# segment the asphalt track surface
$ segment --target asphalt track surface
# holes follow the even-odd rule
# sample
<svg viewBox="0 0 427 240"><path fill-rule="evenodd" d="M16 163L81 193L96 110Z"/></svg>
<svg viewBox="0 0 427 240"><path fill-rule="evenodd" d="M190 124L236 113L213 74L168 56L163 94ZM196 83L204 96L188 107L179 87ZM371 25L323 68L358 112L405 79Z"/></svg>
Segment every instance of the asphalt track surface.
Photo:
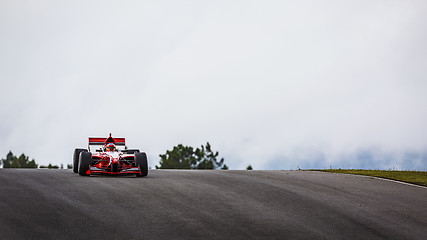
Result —
<svg viewBox="0 0 427 240"><path fill-rule="evenodd" d="M254 171L150 170L147 178L94 176L82 177L69 170L0 169L0 239L7 239L427 239L427 188L402 184L369 177L329 173L296 171Z"/></svg>

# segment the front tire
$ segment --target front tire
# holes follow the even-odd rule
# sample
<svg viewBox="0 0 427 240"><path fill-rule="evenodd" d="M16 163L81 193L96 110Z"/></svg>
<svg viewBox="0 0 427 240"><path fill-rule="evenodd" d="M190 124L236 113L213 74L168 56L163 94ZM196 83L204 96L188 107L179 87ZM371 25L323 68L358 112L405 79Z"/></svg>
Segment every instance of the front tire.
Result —
<svg viewBox="0 0 427 240"><path fill-rule="evenodd" d="M89 150L85 149L78 149L78 148L74 150L73 161L73 171L74 173L78 173L79 157L80 153L84 151L86 152Z"/></svg>
<svg viewBox="0 0 427 240"><path fill-rule="evenodd" d="M131 154L140 153L139 149L130 149L126 150L127 155L128 154Z"/></svg>
<svg viewBox="0 0 427 240"><path fill-rule="evenodd" d="M144 153L135 153L135 158L134 156L135 161L135 165L139 168L140 173L136 175L138 176L136 177L144 177L148 175L148 163L146 153L142 152Z"/></svg>
<svg viewBox="0 0 427 240"><path fill-rule="evenodd" d="M87 176L88 175L87 172L89 169L92 162L92 155L90 152L82 151L79 156L79 160L78 171L79 175L83 176Z"/></svg>

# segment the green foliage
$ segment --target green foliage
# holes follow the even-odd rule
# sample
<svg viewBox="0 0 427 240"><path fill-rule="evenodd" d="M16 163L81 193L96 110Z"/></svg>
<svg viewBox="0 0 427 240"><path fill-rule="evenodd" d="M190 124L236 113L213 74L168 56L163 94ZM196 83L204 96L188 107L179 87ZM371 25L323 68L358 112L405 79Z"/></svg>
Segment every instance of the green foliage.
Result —
<svg viewBox="0 0 427 240"><path fill-rule="evenodd" d="M67 164L67 169L73 169L73 165L71 164Z"/></svg>
<svg viewBox="0 0 427 240"><path fill-rule="evenodd" d="M58 169L60 167L56 165L53 165L49 163L49 165L47 166L43 166L43 165L39 167L41 168L56 169Z"/></svg>
<svg viewBox="0 0 427 240"><path fill-rule="evenodd" d="M157 169L214 169L227 167L224 163L224 159L222 158L218 162L217 158L219 153L217 152L213 152L209 143L207 143L206 146L201 145L201 148L194 149L189 146L184 146L180 144L172 149L174 150L167 150L165 154L158 155L161 157L160 163L160 167L156 166Z"/></svg>
<svg viewBox="0 0 427 240"><path fill-rule="evenodd" d="M249 166L245 169L248 170L253 170L252 166L251 165L247 165Z"/></svg>
<svg viewBox="0 0 427 240"><path fill-rule="evenodd" d="M196 164L196 158L194 154L193 148L188 146L183 146L182 144L178 144L180 145L174 147L173 150L167 150L166 153L167 154L159 155L161 159L160 162L160 167L155 166L157 167L155 168L166 169L193 169Z"/></svg>
<svg viewBox="0 0 427 240"><path fill-rule="evenodd" d="M7 153L6 159L3 159L1 160L3 165L3 168L10 168L14 158L16 158L12 153L10 150L8 154Z"/></svg>
<svg viewBox="0 0 427 240"><path fill-rule="evenodd" d="M221 169L222 170L228 170L229 169L227 165L225 163Z"/></svg>
<svg viewBox="0 0 427 240"><path fill-rule="evenodd" d="M3 163L3 168L37 168L37 165L34 159L33 159L30 161L28 156L24 155L26 154L22 154L18 157L14 156L12 152L10 150L6 157L6 159L1 159L2 165Z"/></svg>

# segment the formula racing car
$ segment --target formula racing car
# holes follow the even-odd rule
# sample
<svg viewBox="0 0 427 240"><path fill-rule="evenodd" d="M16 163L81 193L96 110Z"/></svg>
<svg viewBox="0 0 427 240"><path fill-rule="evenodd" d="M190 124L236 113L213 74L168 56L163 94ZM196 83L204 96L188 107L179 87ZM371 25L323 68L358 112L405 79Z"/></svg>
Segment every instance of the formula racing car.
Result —
<svg viewBox="0 0 427 240"><path fill-rule="evenodd" d="M125 143L125 138L113 138L110 133L108 138L89 137L88 149L82 149L78 148L74 150L73 161L73 169L74 173L77 173L82 176L88 176L94 174L108 174L112 175L123 174L136 174L137 177L144 177L148 175L148 165L146 153L141 152L137 149L127 149ZM94 145L101 145L102 147L92 152L90 147Z"/></svg>

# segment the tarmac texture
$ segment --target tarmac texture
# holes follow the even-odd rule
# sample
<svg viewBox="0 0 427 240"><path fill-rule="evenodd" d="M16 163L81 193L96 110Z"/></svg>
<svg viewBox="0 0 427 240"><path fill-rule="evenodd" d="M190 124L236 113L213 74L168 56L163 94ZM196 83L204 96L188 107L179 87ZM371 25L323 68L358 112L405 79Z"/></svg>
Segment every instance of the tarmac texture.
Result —
<svg viewBox="0 0 427 240"><path fill-rule="evenodd" d="M68 170L28 169L0 169L0 239L7 239L427 239L427 188L362 176L303 171L161 170L150 170L148 177L138 178L131 176L99 176L83 177Z"/></svg>

